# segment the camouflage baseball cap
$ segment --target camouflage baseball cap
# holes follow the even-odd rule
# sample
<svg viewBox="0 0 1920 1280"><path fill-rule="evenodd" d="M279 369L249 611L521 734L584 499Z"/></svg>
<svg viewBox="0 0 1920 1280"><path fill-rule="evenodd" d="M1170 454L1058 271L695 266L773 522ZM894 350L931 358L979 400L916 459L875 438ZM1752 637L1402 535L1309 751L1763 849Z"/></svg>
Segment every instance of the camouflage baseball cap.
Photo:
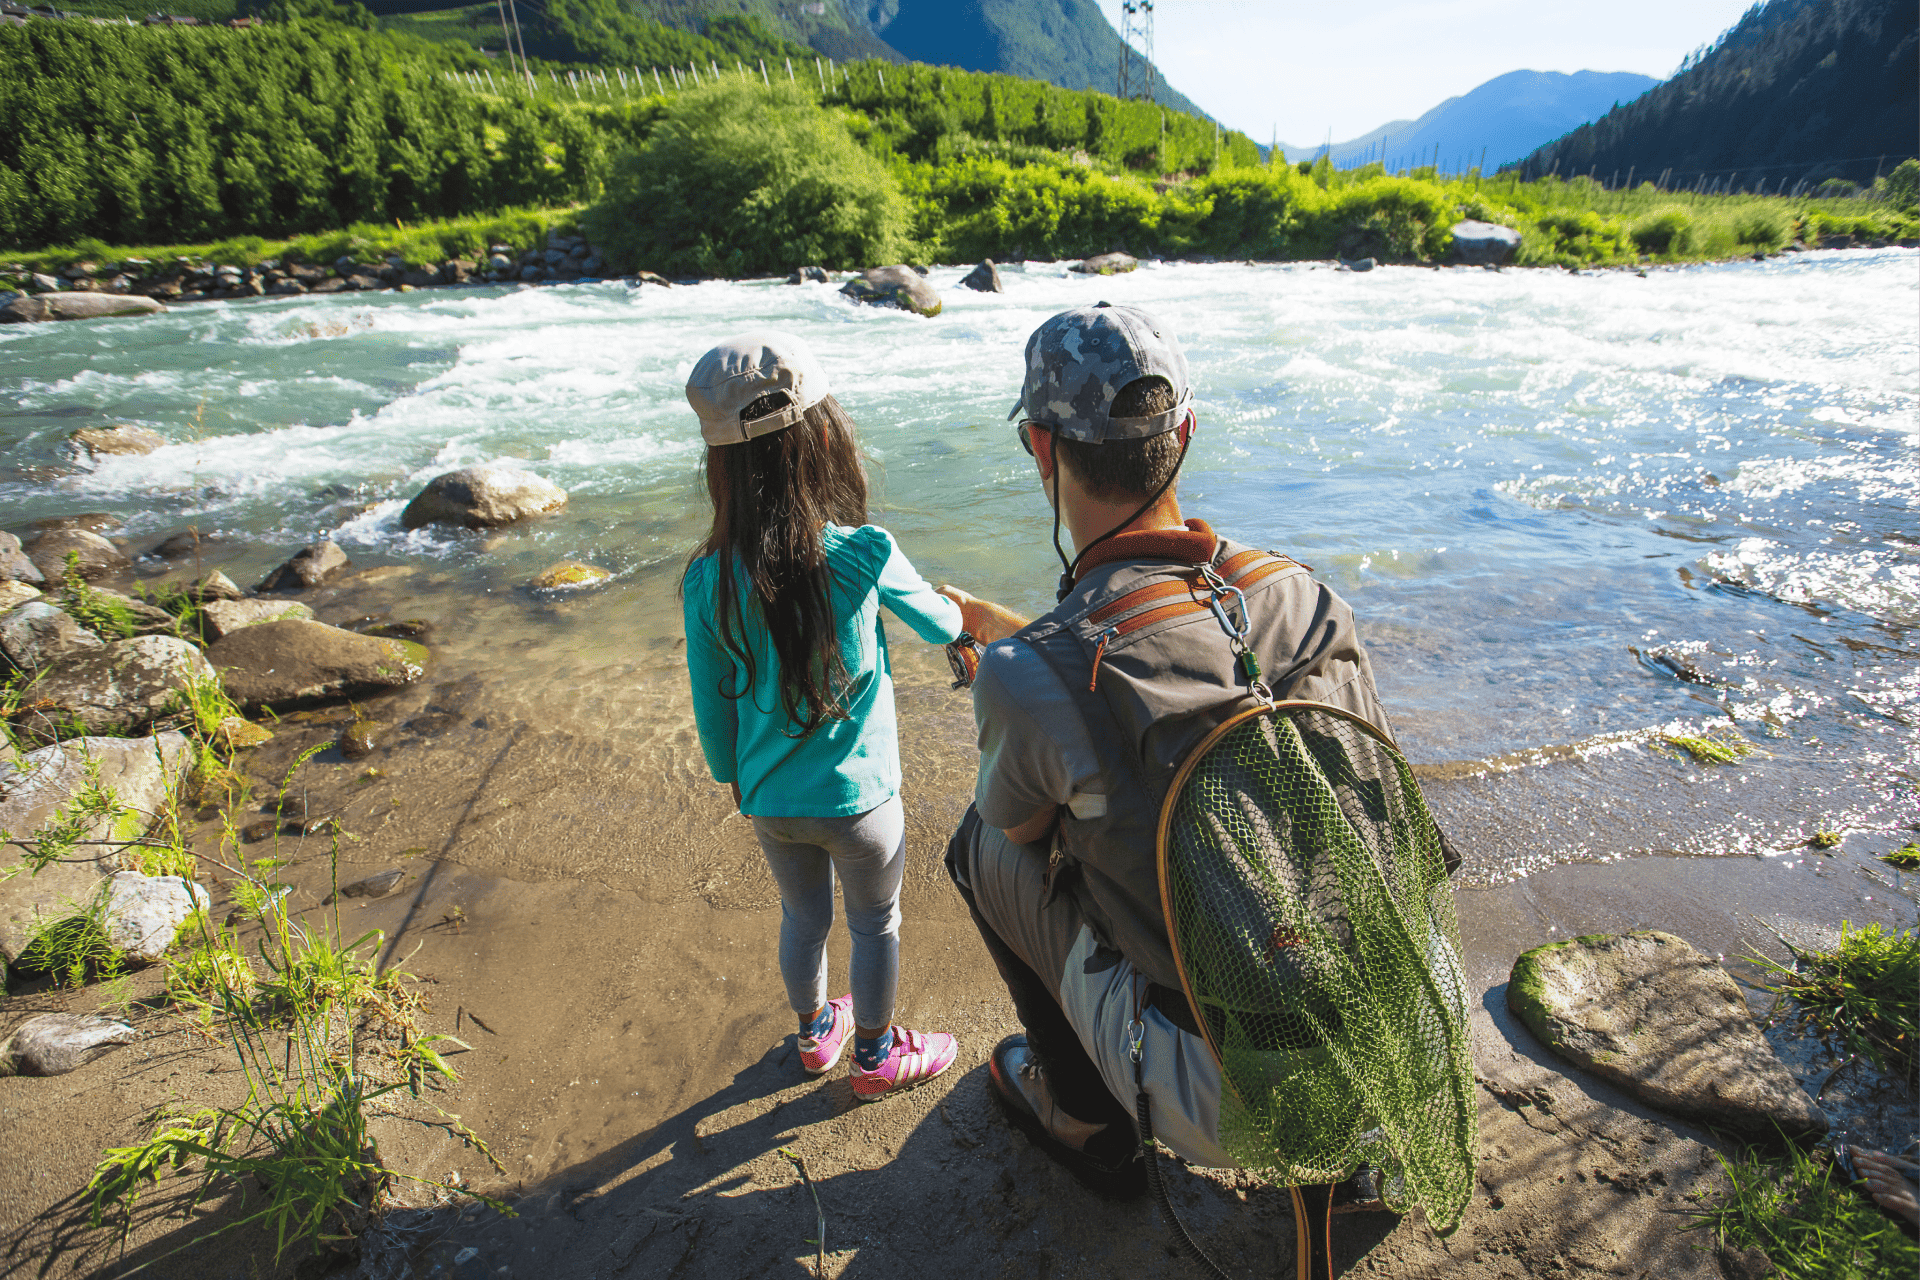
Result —
<svg viewBox="0 0 1920 1280"><path fill-rule="evenodd" d="M1179 427L1191 399L1186 360L1174 335L1142 309L1101 303L1069 310L1049 318L1030 336L1026 348L1026 371L1022 396L1009 415L1010 420L1021 415L1072 440L1089 443L1150 437ZM1129 418L1109 417L1109 408L1122 388L1145 376L1165 378L1176 398L1175 408L1159 414Z"/></svg>
<svg viewBox="0 0 1920 1280"><path fill-rule="evenodd" d="M784 429L800 421L803 413L830 394L826 371L805 343L791 334L769 330L741 334L710 349L695 366L686 385L686 397L700 419L703 438L710 447L735 444ZM777 392L786 394L788 403L773 413L746 422L740 414L758 398Z"/></svg>

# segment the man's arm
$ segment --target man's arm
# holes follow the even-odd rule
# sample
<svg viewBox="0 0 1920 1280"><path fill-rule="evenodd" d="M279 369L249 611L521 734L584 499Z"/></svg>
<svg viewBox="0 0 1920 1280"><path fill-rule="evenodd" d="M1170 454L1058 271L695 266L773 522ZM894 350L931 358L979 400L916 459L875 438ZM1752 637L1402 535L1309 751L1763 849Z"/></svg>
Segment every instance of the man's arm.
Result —
<svg viewBox="0 0 1920 1280"><path fill-rule="evenodd" d="M1059 809L1059 805L1049 805L1034 814L1031 819L1012 829L1003 829L1009 840L1017 844L1026 844L1038 842L1050 833L1057 819Z"/></svg>

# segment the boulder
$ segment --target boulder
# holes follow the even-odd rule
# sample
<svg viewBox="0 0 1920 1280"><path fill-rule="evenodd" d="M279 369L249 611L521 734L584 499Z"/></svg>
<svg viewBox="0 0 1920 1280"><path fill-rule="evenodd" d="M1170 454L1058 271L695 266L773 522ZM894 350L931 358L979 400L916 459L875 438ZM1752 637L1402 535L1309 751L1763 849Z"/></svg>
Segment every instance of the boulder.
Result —
<svg viewBox="0 0 1920 1280"><path fill-rule="evenodd" d="M1510 262L1521 246L1523 237L1514 229L1481 221L1465 220L1452 227L1454 261L1470 265L1498 266Z"/></svg>
<svg viewBox="0 0 1920 1280"><path fill-rule="evenodd" d="M56 292L62 288L62 281L57 277L43 273L32 273L29 277L32 288L39 293Z"/></svg>
<svg viewBox="0 0 1920 1280"><path fill-rule="evenodd" d="M118 1046L134 1042L140 1037L132 1026L95 1015L52 1013L26 1019L0 1046L0 1076L50 1077L69 1073Z"/></svg>
<svg viewBox="0 0 1920 1280"><path fill-rule="evenodd" d="M304 548L266 577L259 586L260 591L298 591L320 587L351 567L352 561L332 540L324 540Z"/></svg>
<svg viewBox="0 0 1920 1280"><path fill-rule="evenodd" d="M326 901L330 903L341 899L362 898L378 898L390 895L402 885L406 878L405 868L393 868L341 887L335 894L331 894Z"/></svg>
<svg viewBox="0 0 1920 1280"><path fill-rule="evenodd" d="M805 266L795 270L787 279L786 284L797 285L804 283L827 283L829 279L825 270L817 266Z"/></svg>
<svg viewBox="0 0 1920 1280"><path fill-rule="evenodd" d="M843 286L840 292L859 303L881 306L892 306L926 317L938 316L942 308L941 300L936 290L918 273L905 265L869 269Z"/></svg>
<svg viewBox="0 0 1920 1280"><path fill-rule="evenodd" d="M1138 261L1130 255L1120 251L1092 256L1071 268L1075 273L1105 275L1120 274L1135 271L1138 267Z"/></svg>
<svg viewBox="0 0 1920 1280"><path fill-rule="evenodd" d="M10 533L0 532L0 581L20 582L35 586L46 583L46 576L25 552L18 537Z"/></svg>
<svg viewBox="0 0 1920 1280"><path fill-rule="evenodd" d="M0 618L0 653L19 671L36 672L66 657L106 647L102 640L48 600L40 599L18 604Z"/></svg>
<svg viewBox="0 0 1920 1280"><path fill-rule="evenodd" d="M133 966L157 963L172 945L180 927L194 911L209 909L212 900L204 887L178 876L148 876L136 871L118 871L109 877L104 924L108 942Z"/></svg>
<svg viewBox="0 0 1920 1280"><path fill-rule="evenodd" d="M961 286L978 292L1003 292L997 267L990 258L978 264L969 274L960 281Z"/></svg>
<svg viewBox="0 0 1920 1280"><path fill-rule="evenodd" d="M1520 956L1512 970L1507 999L1509 1008L1553 1051L1660 1110L1762 1139L1825 1134L1827 1119L1774 1054L1754 1023L1740 988L1722 967L1677 936L1656 930L1618 935L1595 935L1537 948Z"/></svg>
<svg viewBox="0 0 1920 1280"><path fill-rule="evenodd" d="M305 604L279 599L252 598L248 599L211 599L201 606L203 632L211 642L244 628L282 620L313 620L313 610Z"/></svg>
<svg viewBox="0 0 1920 1280"><path fill-rule="evenodd" d="M0 579L0 615L4 615L17 606L28 601L41 598L42 594L38 588L23 582Z"/></svg>
<svg viewBox="0 0 1920 1280"><path fill-rule="evenodd" d="M638 283L655 285L665 288L671 288L673 284L652 271L641 270L634 273L633 279Z"/></svg>
<svg viewBox="0 0 1920 1280"><path fill-rule="evenodd" d="M495 462L466 468L437 476L410 502L401 515L402 526L410 531L435 523L468 528L497 527L563 507L569 499L565 489L508 463Z"/></svg>
<svg viewBox="0 0 1920 1280"><path fill-rule="evenodd" d="M244 592L222 572L215 570L188 588L188 593L196 602L204 604L217 601L233 601L245 598Z"/></svg>
<svg viewBox="0 0 1920 1280"><path fill-rule="evenodd" d="M193 768L194 754L185 735L167 732L140 739L82 737L32 751L15 760L0 758L0 828L18 839L28 838L67 809L86 782L89 764L96 765L98 784L112 793L119 812L90 820L81 838L88 840L130 840L146 832ZM76 905L86 905L100 889L104 876L116 869L116 849L83 845L77 851L90 861L52 863L34 875L21 874L0 881L0 959L12 964L32 937L40 921L70 914ZM15 864L18 850L0 849L0 867Z"/></svg>
<svg viewBox="0 0 1920 1280"><path fill-rule="evenodd" d="M44 668L33 692L40 709L16 718L16 728L25 736L42 743L71 734L75 725L86 734L129 736L145 732L155 720L180 706L181 692L192 679L214 676L213 668L190 642L170 636L142 636L110 642L103 648L65 657Z"/></svg>
<svg viewBox="0 0 1920 1280"><path fill-rule="evenodd" d="M230 753L236 751L254 748L272 740L274 736L272 732L259 725L238 716L226 716L215 728L213 737L216 744Z"/></svg>
<svg viewBox="0 0 1920 1280"><path fill-rule="evenodd" d="M556 593L573 591L597 585L612 578L611 572L601 567L570 560L563 560L543 571L529 584L534 591Z"/></svg>
<svg viewBox="0 0 1920 1280"><path fill-rule="evenodd" d="M120 619L129 629L123 634L134 635L173 635L179 632L178 620L171 614L147 601L102 588L90 587L88 593L96 603L114 606L119 613ZM61 599L64 607L73 607L69 592Z"/></svg>
<svg viewBox="0 0 1920 1280"><path fill-rule="evenodd" d="M281 708L357 697L404 685L420 677L426 654L424 648L405 641L364 636L313 621L287 619L245 627L211 644L206 658L221 671L227 694L244 706Z"/></svg>
<svg viewBox="0 0 1920 1280"><path fill-rule="evenodd" d="M342 732L337 743L342 756L349 760L361 759L372 753L388 733L388 726L362 717L352 722Z"/></svg>
<svg viewBox="0 0 1920 1280"><path fill-rule="evenodd" d="M1360 273L1369 272L1376 266L1376 261L1371 256L1352 260L1341 260L1339 269L1347 271Z"/></svg>
<svg viewBox="0 0 1920 1280"><path fill-rule="evenodd" d="M104 456L146 455L168 443L162 434L148 428L136 426L117 426L104 428L83 428L72 433L68 438L70 450L80 456L97 460Z"/></svg>
<svg viewBox="0 0 1920 1280"><path fill-rule="evenodd" d="M68 554L77 554L78 572L83 579L90 580L121 573L131 566L131 560L108 539L87 529L74 527L55 527L38 534L24 549L47 581L58 582L64 579Z"/></svg>
<svg viewBox="0 0 1920 1280"><path fill-rule="evenodd" d="M77 291L58 291L18 297L0 309L0 324L71 320L157 314L166 311L165 305L154 299L140 295Z"/></svg>

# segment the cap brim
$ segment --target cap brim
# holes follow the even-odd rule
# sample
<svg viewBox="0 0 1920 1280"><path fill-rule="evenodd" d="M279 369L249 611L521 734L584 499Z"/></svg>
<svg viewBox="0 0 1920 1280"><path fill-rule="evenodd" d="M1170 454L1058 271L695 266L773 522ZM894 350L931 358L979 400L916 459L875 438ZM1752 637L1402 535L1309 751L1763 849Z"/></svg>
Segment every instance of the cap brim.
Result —
<svg viewBox="0 0 1920 1280"><path fill-rule="evenodd" d="M1021 413L1024 406L1024 394L1019 400L1018 398L1007 416L1007 420L1012 421Z"/></svg>

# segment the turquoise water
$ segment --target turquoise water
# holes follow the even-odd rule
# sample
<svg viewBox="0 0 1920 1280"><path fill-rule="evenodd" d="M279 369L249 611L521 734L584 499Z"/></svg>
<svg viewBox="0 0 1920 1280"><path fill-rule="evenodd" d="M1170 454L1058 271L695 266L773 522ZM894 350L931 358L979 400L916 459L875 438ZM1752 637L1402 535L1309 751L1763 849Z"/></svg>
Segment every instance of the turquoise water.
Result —
<svg viewBox="0 0 1920 1280"><path fill-rule="evenodd" d="M1911 806L1920 700L1919 254L1880 249L1635 274L1383 268L1360 276L1315 265L1152 265L1124 278L1078 278L1056 263L1003 268L1004 295L959 290L960 268L933 271L947 310L934 320L849 305L831 286L746 282L663 288L607 284L201 304L154 319L0 328L0 499L9 529L55 515L108 512L136 551L193 524L239 577L263 572L301 542L330 534L363 566L405 566L403 609L463 623L442 641L473 664L539 687L548 711L633 724L667 714L678 620L672 577L703 525L696 426L680 392L693 360L720 335L767 324L802 333L820 353L873 458L877 511L925 573L1034 612L1050 604L1054 574L1045 503L1008 423L1026 334L1054 310L1103 298L1148 307L1176 330L1189 353L1202 425L1181 483L1184 506L1239 539L1294 554L1355 604L1408 755L1427 767L1505 771L1543 753L1586 760L1642 749L1650 731L1694 731L1729 720L1773 753L1776 786L1747 837L1764 843L1834 810L1857 825L1894 825ZM398 510L435 473L493 458L517 458L572 492L565 514L504 535L403 533ZM154 427L173 443L156 453L79 470L61 449L74 427L114 420ZM534 601L519 586L562 554L618 569L614 590L560 607ZM1796 771L1826 799L1799 813L1782 771ZM1613 848L1683 848L1688 839L1644 831ZM902 671L931 680L938 663L903 643Z"/></svg>

